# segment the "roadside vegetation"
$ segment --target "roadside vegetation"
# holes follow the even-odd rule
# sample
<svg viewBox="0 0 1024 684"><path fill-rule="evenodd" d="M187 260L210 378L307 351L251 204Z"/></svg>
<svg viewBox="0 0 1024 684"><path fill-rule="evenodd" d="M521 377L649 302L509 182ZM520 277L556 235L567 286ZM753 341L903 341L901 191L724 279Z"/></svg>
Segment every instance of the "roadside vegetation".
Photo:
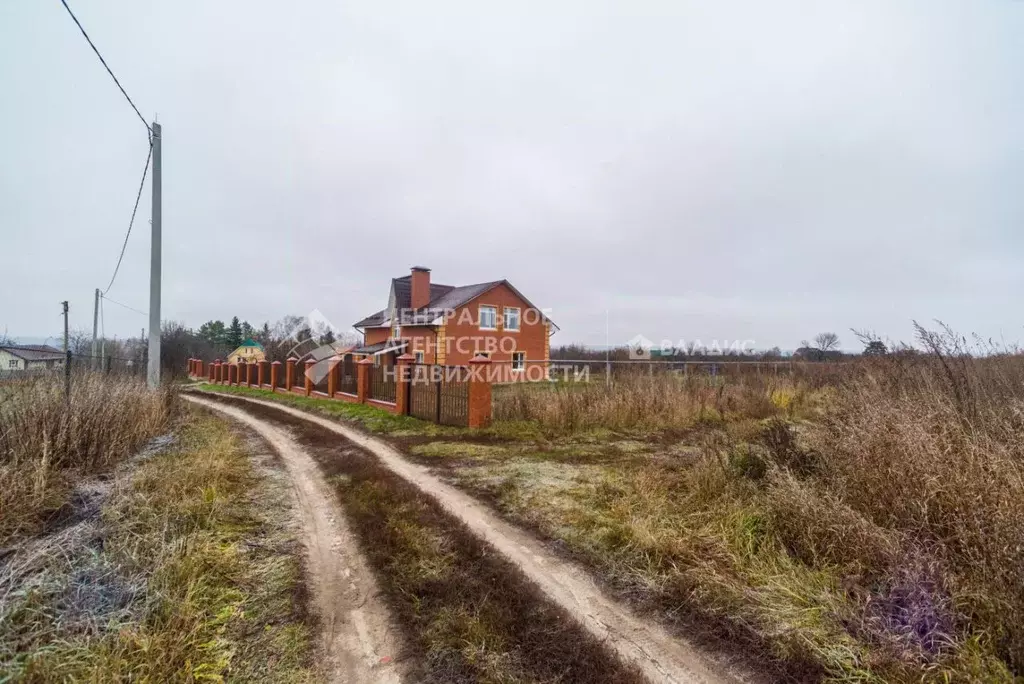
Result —
<svg viewBox="0 0 1024 684"><path fill-rule="evenodd" d="M160 451L145 452L114 471L113 479L78 484L100 505L76 510L77 518L61 530L23 541L0 561L0 681L187 681L210 680L302 682L319 680L312 663L313 645L302 585L301 550L281 511L288 503L286 488L269 486L265 476L255 469L239 437L221 420L195 410L176 428L174 442Z"/></svg>
<svg viewBox="0 0 1024 684"><path fill-rule="evenodd" d="M609 388L603 383L510 386L495 389L496 424L488 430L456 430L402 418L402 427L379 429L418 460L430 464L513 520L536 531L597 571L613 589L671 623L709 626L713 636L740 643L776 661L790 678L842 681L1009 681L1024 674L1024 428L1024 355L1003 353L971 354L963 338L920 330L924 353L905 352L841 363L821 363L795 377L763 373L732 378L661 375L620 378ZM325 407L337 402L284 396L274 400L314 402Z"/></svg>
<svg viewBox="0 0 1024 684"><path fill-rule="evenodd" d="M286 425L314 459L337 493L364 553L377 575L380 587L404 633L409 666L408 681L445 683L452 682L622 682L644 682L640 674L617 659L563 611L550 603L510 562L497 555L438 504L369 455L324 428L268 408L246 405L247 410L269 421Z"/></svg>
<svg viewBox="0 0 1024 684"><path fill-rule="evenodd" d="M65 398L63 376L56 374L0 384L0 493L0 548L17 539L39 533L49 525L57 524L68 511L74 481L83 477L106 471L136 451L151 438L166 430L173 413L174 389L169 387L157 393L148 392L144 380L79 371L73 377L70 399Z"/></svg>

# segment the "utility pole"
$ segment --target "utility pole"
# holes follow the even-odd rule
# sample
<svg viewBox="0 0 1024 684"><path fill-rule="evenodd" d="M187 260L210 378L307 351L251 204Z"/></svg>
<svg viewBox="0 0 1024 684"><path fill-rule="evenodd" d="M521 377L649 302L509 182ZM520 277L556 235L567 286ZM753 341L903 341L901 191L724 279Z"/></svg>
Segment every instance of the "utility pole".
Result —
<svg viewBox="0 0 1024 684"><path fill-rule="evenodd" d="M161 219L161 185L162 181L161 156L162 133L160 124L153 122L152 127L153 161L152 187L151 254L149 322L149 334L147 384L152 390L160 385L161 360L160 341L161 327L160 309L161 297L161 264L162 260L161 247L162 232Z"/></svg>
<svg viewBox="0 0 1024 684"><path fill-rule="evenodd" d="M100 291L97 287L95 291L94 302L94 310L93 331L91 352L90 365L94 370L96 366L97 353L98 319Z"/></svg>
<svg viewBox="0 0 1024 684"><path fill-rule="evenodd" d="M65 386L65 396L66 400L70 400L71 376L71 353L69 347L69 333L68 316L69 306L68 301L62 301L62 310L64 321L63 347L65 358L64 374Z"/></svg>

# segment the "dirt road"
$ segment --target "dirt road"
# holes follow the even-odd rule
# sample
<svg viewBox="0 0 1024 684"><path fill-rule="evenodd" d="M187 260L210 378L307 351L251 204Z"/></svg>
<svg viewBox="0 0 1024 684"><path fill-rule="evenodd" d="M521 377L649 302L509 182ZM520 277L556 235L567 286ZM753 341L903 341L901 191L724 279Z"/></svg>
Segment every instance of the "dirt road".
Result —
<svg viewBox="0 0 1024 684"><path fill-rule="evenodd" d="M372 453L388 468L440 502L446 510L466 524L469 529L514 563L554 602L561 606L582 625L626 661L636 663L651 682L723 684L728 682L757 681L762 678L720 661L679 636L670 634L658 625L633 613L628 607L605 595L582 567L558 557L532 536L502 520L475 499L438 479L426 468L408 461L387 443L336 422L276 403L246 398L244 401L269 407L322 426ZM302 450L294 444L289 444L280 431L234 407L210 400L192 399L197 402L225 412L259 429L273 433L293 454ZM309 467L316 469L307 456Z"/></svg>
<svg viewBox="0 0 1024 684"><path fill-rule="evenodd" d="M380 684L396 684L402 680L395 659L401 647L387 609L379 598L375 578L359 552L356 541L347 526L339 503L326 484L315 462L282 430L256 418L237 408L194 396L184 396L188 400L224 414L254 430L276 450L284 462L291 480L300 520L314 602L322 624L322 645L325 657L324 669L330 681L357 684L368 682Z"/></svg>

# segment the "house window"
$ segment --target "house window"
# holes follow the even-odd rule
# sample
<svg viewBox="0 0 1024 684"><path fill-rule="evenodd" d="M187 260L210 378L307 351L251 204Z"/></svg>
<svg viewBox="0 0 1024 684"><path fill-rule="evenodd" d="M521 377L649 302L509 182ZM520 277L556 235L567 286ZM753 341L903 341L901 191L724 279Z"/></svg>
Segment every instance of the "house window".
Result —
<svg viewBox="0 0 1024 684"><path fill-rule="evenodd" d="M421 351L414 352L415 359L415 363L420 364L424 364L424 353L425 352Z"/></svg>
<svg viewBox="0 0 1024 684"><path fill-rule="evenodd" d="M479 328L481 329L496 330L496 325L497 311L495 306L481 305L479 308Z"/></svg>
<svg viewBox="0 0 1024 684"><path fill-rule="evenodd" d="M374 367L379 367L381 362L381 358L379 354L375 354L373 357L373 363Z"/></svg>
<svg viewBox="0 0 1024 684"><path fill-rule="evenodd" d="M504 329L507 331L519 331L520 327L520 309L517 307L504 307L503 311L504 317Z"/></svg>
<svg viewBox="0 0 1024 684"><path fill-rule="evenodd" d="M525 352L513 352L512 356L512 360L511 371L523 371L525 368Z"/></svg>
<svg viewBox="0 0 1024 684"><path fill-rule="evenodd" d="M14 359L10 359L12 360L9 360L9 368L17 368L18 366L18 360Z"/></svg>

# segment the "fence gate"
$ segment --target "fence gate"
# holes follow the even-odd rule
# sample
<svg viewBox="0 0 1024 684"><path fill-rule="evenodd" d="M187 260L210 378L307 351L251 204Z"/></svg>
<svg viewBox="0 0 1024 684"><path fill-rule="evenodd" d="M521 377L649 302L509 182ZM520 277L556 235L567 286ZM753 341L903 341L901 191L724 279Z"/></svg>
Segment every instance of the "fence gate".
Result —
<svg viewBox="0 0 1024 684"><path fill-rule="evenodd" d="M414 365L408 386L409 396L408 404L410 415L421 419L448 425L464 427L468 425L469 401L467 369L459 367L448 367L425 365Z"/></svg>
<svg viewBox="0 0 1024 684"><path fill-rule="evenodd" d="M432 372L435 367L427 365L413 365L411 368L412 372L408 386L409 396L408 404L410 415L428 421L439 422L440 393L441 385L440 378L435 376Z"/></svg>
<svg viewBox="0 0 1024 684"><path fill-rule="evenodd" d="M442 381L439 396L439 415L438 422L445 425L460 426L464 427L468 426L469 403L468 380L464 369L460 368L456 373L446 374Z"/></svg>

